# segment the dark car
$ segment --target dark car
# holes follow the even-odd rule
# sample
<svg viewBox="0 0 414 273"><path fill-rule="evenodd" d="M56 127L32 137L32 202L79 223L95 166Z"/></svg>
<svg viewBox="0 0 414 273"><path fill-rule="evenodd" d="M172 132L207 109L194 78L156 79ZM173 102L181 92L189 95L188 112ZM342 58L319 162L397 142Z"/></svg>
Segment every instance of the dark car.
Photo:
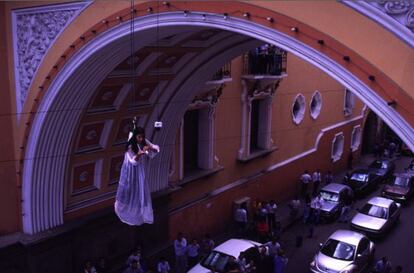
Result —
<svg viewBox="0 0 414 273"><path fill-rule="evenodd" d="M402 174L395 174L392 178L390 183L384 186L383 190L382 191L382 196L400 202L406 202L412 195L414 191L413 185L414 181L414 177L413 174L404 173Z"/></svg>
<svg viewBox="0 0 414 273"><path fill-rule="evenodd" d="M345 182L345 184L349 186L354 192L357 195L362 195L362 194L370 192L375 189L380 182L381 181L381 177L372 172L371 170L367 169L359 169L351 173L350 177Z"/></svg>
<svg viewBox="0 0 414 273"><path fill-rule="evenodd" d="M388 159L377 159L372 162L368 167L370 171L381 177L382 182L386 182L389 178L390 179L395 169L395 163Z"/></svg>
<svg viewBox="0 0 414 273"><path fill-rule="evenodd" d="M346 198L351 198L352 200L353 194L352 189L346 185L334 183L330 183L322 188L320 191L320 196L323 200L321 210L321 218L326 221L334 220L339 217ZM311 205L312 209L314 207Z"/></svg>

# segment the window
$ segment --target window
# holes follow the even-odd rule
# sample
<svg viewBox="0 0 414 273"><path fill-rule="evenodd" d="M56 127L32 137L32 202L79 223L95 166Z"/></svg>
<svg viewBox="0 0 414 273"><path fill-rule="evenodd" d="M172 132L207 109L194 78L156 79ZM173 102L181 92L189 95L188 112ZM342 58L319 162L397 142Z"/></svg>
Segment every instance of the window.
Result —
<svg viewBox="0 0 414 273"><path fill-rule="evenodd" d="M192 110L186 112L184 116L184 130L183 128L184 134L184 175L188 174L188 173L193 171L199 169L198 159L199 151L198 140L199 142L199 110Z"/></svg>
<svg viewBox="0 0 414 273"><path fill-rule="evenodd" d="M214 143L214 114L217 100L213 99L209 100L195 100L189 107L182 120L179 133L179 150L178 148L179 157L177 166L178 172L178 178L182 183L186 183L195 180L204 175L209 175L223 168L219 166L215 166Z"/></svg>
<svg viewBox="0 0 414 273"><path fill-rule="evenodd" d="M351 136L351 147L352 151L356 151L359 147L361 142L361 129L360 125L354 127Z"/></svg>
<svg viewBox="0 0 414 273"><path fill-rule="evenodd" d="M338 161L341 157L343 153L344 143L344 137L342 132L337 134L336 134L332 142L332 146L331 157L333 161L333 162Z"/></svg>
<svg viewBox="0 0 414 273"><path fill-rule="evenodd" d="M279 85L280 79L273 79L267 80L257 79L253 79L249 77L242 77L242 84L243 87L241 96L242 110L241 143L237 158L241 162L247 162L253 159L270 153L276 149L271 138L271 133L272 103L274 94L276 89Z"/></svg>
<svg viewBox="0 0 414 273"><path fill-rule="evenodd" d="M345 89L344 107L344 114L347 115L351 115L353 110L355 106L355 96L349 89Z"/></svg>
<svg viewBox="0 0 414 273"><path fill-rule="evenodd" d="M310 114L313 119L317 119L320 113L322 105L322 99L321 95L319 91L315 91L315 92L312 97L310 104Z"/></svg>
<svg viewBox="0 0 414 273"><path fill-rule="evenodd" d="M305 102L305 98L302 94L298 94L295 99L292 108L292 117L295 124L300 124L304 117L305 109L306 107Z"/></svg>

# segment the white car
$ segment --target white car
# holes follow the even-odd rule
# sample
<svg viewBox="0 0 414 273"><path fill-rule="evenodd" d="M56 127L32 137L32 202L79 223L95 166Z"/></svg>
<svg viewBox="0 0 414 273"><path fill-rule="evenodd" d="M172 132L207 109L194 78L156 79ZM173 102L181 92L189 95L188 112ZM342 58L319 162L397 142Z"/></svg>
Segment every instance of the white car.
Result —
<svg viewBox="0 0 414 273"><path fill-rule="evenodd" d="M381 197L372 197L364 206L353 218L351 222L351 227L366 233L372 236L378 236L382 235L387 231L399 220L400 214L401 205L392 200Z"/></svg>
<svg viewBox="0 0 414 273"><path fill-rule="evenodd" d="M248 240L242 239L231 239L227 241L214 248L212 252L207 256L198 264L188 271L188 273L210 273L214 267L215 272L225 272L227 262L232 258L230 257L237 259L241 252L247 251L251 249L255 249L263 245L260 243Z"/></svg>

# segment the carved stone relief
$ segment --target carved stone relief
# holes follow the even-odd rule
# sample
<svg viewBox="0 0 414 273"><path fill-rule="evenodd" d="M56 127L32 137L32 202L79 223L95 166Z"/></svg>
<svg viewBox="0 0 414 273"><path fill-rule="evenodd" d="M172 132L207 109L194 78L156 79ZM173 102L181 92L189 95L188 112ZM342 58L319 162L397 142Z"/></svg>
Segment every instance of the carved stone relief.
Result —
<svg viewBox="0 0 414 273"><path fill-rule="evenodd" d="M366 2L385 13L400 23L404 25L408 28L414 33L414 2L406 0L404 1L399 1L379 0L377 1L366 1Z"/></svg>
<svg viewBox="0 0 414 273"><path fill-rule="evenodd" d="M68 24L78 15L83 8L90 4L90 2L84 2L80 3L76 3L36 7L37 8L21 9L12 11L13 23L13 37L14 59L15 73L17 110L21 113L30 86L44 56L51 45Z"/></svg>

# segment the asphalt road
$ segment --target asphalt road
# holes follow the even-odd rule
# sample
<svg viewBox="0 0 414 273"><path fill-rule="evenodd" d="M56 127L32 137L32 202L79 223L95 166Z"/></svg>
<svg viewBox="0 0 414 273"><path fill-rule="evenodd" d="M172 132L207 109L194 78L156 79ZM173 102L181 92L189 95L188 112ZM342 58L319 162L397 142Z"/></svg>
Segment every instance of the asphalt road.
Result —
<svg viewBox="0 0 414 273"><path fill-rule="evenodd" d="M317 251L319 243L324 242L336 229L350 229L349 223L336 223L322 224L315 227L313 238L306 238L308 232L309 226L300 223L296 224L283 233L281 241L282 245L285 249L289 262L286 269L286 273L304 273L309 272L309 265ZM394 269L396 265L402 265L404 273L410 273L414 272L414 264L413 260L414 254L414 217L409 217L414 215L414 200L411 200L407 205L402 207L400 222L387 234L381 239L374 240L376 247L376 260L386 255L391 262ZM361 208L364 203L370 198L374 196L379 196L382 185L375 192L355 202L350 213L350 219L356 212L356 208ZM412 159L408 157L395 158L396 168L396 172L402 172ZM295 245L295 239L298 234L302 234L305 238L301 247L297 248ZM372 160L372 158L367 158L364 160ZM362 165L366 164L362 161Z"/></svg>

